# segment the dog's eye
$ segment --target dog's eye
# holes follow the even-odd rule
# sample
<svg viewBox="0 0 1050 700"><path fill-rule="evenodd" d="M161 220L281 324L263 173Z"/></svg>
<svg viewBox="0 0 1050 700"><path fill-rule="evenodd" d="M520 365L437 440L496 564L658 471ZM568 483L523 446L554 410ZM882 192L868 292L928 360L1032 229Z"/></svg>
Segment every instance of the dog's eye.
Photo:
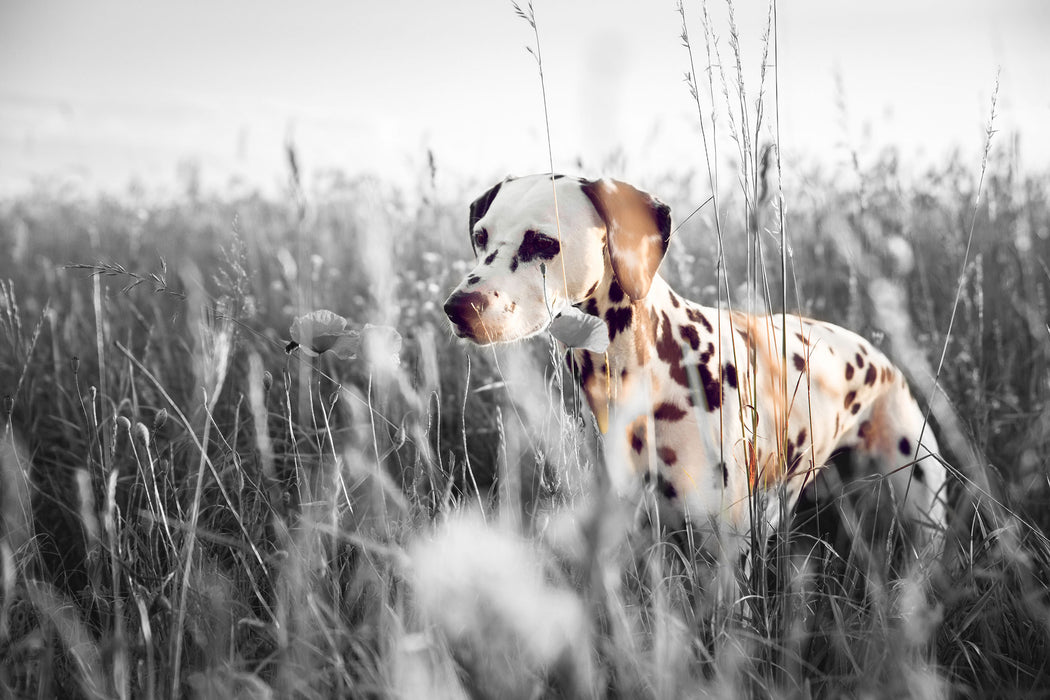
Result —
<svg viewBox="0 0 1050 700"><path fill-rule="evenodd" d="M542 234L537 234L534 239L539 257L552 257L558 254L560 250L560 244L556 239Z"/></svg>
<svg viewBox="0 0 1050 700"><path fill-rule="evenodd" d="M480 229L474 233L474 240L475 244L478 248L483 249L486 247L488 240L488 232L484 229Z"/></svg>

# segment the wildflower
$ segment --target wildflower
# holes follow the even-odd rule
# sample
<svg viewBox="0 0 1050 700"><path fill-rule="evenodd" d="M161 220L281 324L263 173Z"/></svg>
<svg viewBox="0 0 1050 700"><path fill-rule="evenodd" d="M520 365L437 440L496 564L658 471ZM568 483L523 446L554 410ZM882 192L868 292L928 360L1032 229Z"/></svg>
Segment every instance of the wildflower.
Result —
<svg viewBox="0 0 1050 700"><path fill-rule="evenodd" d="M293 342L288 345L289 352L298 347L309 356L318 356L328 351L340 359L354 359L360 347L360 333L347 328L348 324L347 319L329 310L317 310L295 318L290 328L290 335Z"/></svg>
<svg viewBox="0 0 1050 700"><path fill-rule="evenodd" d="M605 322L599 318L589 315L574 307L567 307L550 324L549 331L557 339L570 348L581 348L600 353L605 352L609 344L608 328Z"/></svg>
<svg viewBox="0 0 1050 700"><path fill-rule="evenodd" d="M291 342L287 347L288 353L299 348L311 357L329 353L342 360L356 359L360 353L367 361L379 364L399 365L399 353L402 342L400 334L392 327L366 324L359 330L349 328L349 320L329 310L317 310L295 318L290 329Z"/></svg>

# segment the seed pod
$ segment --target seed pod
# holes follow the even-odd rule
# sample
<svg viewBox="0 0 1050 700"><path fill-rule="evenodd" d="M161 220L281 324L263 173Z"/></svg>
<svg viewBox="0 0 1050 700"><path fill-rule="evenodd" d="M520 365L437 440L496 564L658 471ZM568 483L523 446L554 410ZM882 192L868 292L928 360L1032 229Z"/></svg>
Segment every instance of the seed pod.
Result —
<svg viewBox="0 0 1050 700"><path fill-rule="evenodd" d="M162 429L168 418L168 413L165 408L161 408L156 414L153 424L153 432L155 433Z"/></svg>

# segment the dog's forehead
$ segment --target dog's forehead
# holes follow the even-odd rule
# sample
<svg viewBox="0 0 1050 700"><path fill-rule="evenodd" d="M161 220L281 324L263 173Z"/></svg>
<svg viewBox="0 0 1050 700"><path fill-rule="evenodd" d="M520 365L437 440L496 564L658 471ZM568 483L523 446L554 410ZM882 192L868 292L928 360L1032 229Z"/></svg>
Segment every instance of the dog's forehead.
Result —
<svg viewBox="0 0 1050 700"><path fill-rule="evenodd" d="M595 209L581 189L581 180L557 175L552 183L550 175L535 175L510 180L504 183L485 215L475 224L475 230L483 228L492 233L515 234L530 229L556 228L558 218L563 228L567 225L597 225L600 220Z"/></svg>

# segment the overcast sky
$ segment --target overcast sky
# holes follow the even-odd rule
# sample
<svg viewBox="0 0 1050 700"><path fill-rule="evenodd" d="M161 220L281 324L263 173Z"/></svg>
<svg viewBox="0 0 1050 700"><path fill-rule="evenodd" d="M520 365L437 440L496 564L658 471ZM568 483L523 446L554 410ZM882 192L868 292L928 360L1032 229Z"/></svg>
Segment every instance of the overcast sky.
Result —
<svg viewBox="0 0 1050 700"><path fill-rule="evenodd" d="M162 4L134 0L0 0L0 194L24 189L34 179L69 178L86 189L120 190L135 176L149 187L171 186L179 162L197 162L206 184L221 185L235 174L249 183L271 188L285 177L282 146L288 133L296 140L305 171L329 167L414 183L430 149L445 182L485 181L499 175L547 170L543 107L535 61L524 47L536 45L531 29L504 0L352 2L192 1ZM1000 146L1019 133L1021 167L1045 171L1050 163L1050 3L1043 0L864 0L791 0L778 5L780 138L788 162L842 162L845 142L869 155L885 144L899 145L905 164L918 167L942 158L952 146L979 153L998 67L1002 69L998 120ZM578 158L595 175L616 149L624 152L615 174L636 179L703 166L695 106L682 79L689 67L673 0L536 0L556 170L574 172ZM756 92L768 3L736 0L747 90ZM686 2L698 72L707 67L699 0ZM732 70L724 1L709 1L726 71ZM716 102L726 103L716 82Z"/></svg>

